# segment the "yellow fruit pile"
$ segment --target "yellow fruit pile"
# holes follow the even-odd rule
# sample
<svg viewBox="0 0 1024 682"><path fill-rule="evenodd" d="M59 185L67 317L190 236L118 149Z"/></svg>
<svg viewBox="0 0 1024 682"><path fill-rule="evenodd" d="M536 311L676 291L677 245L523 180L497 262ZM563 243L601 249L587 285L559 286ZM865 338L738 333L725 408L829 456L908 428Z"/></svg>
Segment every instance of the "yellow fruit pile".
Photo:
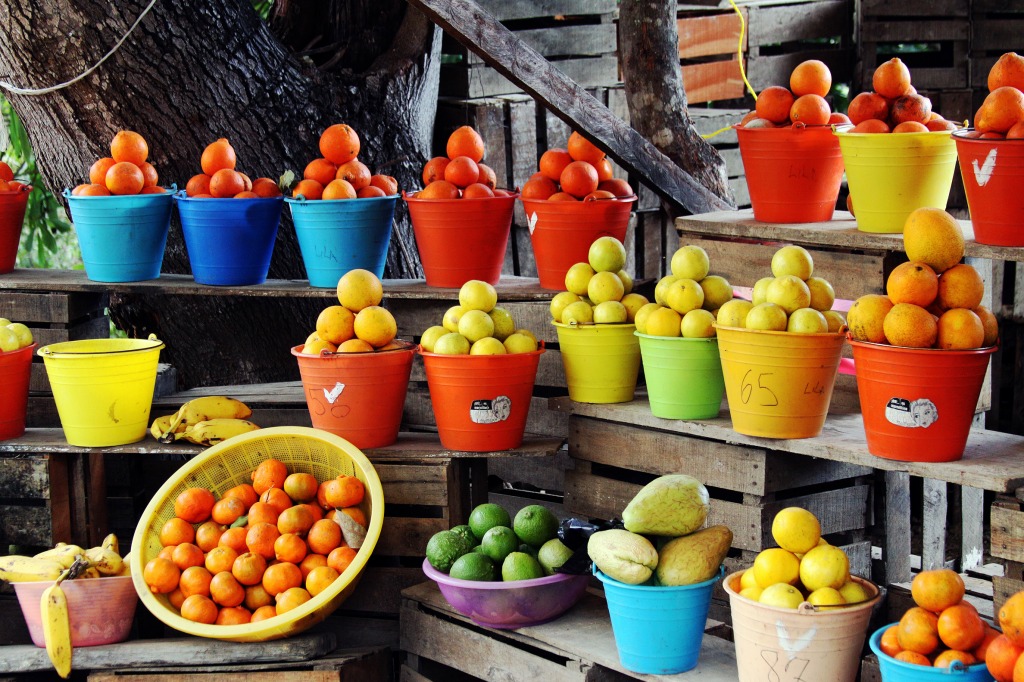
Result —
<svg viewBox="0 0 1024 682"><path fill-rule="evenodd" d="M804 600L815 606L840 606L865 601L870 595L863 586L850 578L848 557L842 549L829 545L821 536L820 523L813 513L798 507L789 507L778 512L772 523L772 535L779 547L762 550L755 559L753 565L741 575L739 595L767 605L796 609Z"/></svg>
<svg viewBox="0 0 1024 682"><path fill-rule="evenodd" d="M528 329L518 328L511 314L505 309L497 306L497 292L491 284L480 280L469 280L460 288L458 305L450 307L444 314L441 325L431 326L422 333L420 344L424 350L440 354L453 355L495 355L534 352L539 346L536 336Z"/></svg>
<svg viewBox="0 0 1024 682"><path fill-rule="evenodd" d="M714 326L716 313L722 306L733 299L733 291L729 282L723 277L716 275L709 275L710 263L707 253L700 246L686 245L677 250L670 261L671 274L660 279L655 288L655 303L645 305L636 314L637 329L642 333L656 336L694 338L709 338L716 335Z"/></svg>
<svg viewBox="0 0 1024 682"><path fill-rule="evenodd" d="M10 352L24 348L32 344L34 340L30 329L22 323L12 322L8 319L0 317L0 353Z"/></svg>
<svg viewBox="0 0 1024 682"><path fill-rule="evenodd" d="M637 312L649 302L646 297L632 292L633 280L624 270L626 255L624 245L614 237L606 236L593 241L588 252L588 262L579 262L570 267L565 276L566 291L555 295L550 304L550 312L554 321L569 325L580 325L614 323L633 323Z"/></svg>
<svg viewBox="0 0 1024 682"><path fill-rule="evenodd" d="M871 294L858 298L847 313L850 332L854 340L914 348L975 349L994 345L998 336L998 323L992 312L981 304L984 294L984 282L972 266L960 262L964 255L964 240L961 228L954 218L941 209L920 208L909 215L903 229L904 245L909 261L894 268L886 282L887 295Z"/></svg>
<svg viewBox="0 0 1024 682"><path fill-rule="evenodd" d="M392 314L380 305L383 297L383 285L374 273L361 269L353 269L339 279L337 290L340 305L332 305L321 311L316 322L316 330L308 336L302 350L306 354L320 355L322 351L344 353L384 351L405 347L395 340L397 333L397 324Z"/></svg>

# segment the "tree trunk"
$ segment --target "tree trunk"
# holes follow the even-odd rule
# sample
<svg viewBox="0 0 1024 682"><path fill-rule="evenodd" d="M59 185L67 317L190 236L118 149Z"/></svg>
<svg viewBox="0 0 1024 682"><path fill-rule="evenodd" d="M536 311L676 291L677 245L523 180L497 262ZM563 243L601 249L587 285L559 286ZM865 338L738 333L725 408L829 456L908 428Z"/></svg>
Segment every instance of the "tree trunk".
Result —
<svg viewBox="0 0 1024 682"><path fill-rule="evenodd" d="M224 0L213 3L158 2L118 50L85 79L52 93L38 96L10 95L10 101L28 130L41 172L52 192L81 183L95 159L109 155L108 143L119 129L132 129L146 137L162 186L175 182L179 188L198 171L203 147L219 137L228 137L238 154L238 169L252 177L278 177L290 169L300 178L306 163L319 156L318 137L332 123L347 122L361 134L361 158L373 171L394 175L402 188L418 187L421 165L429 158L439 71L440 32L420 13L406 8L403 0L278 1L271 24L285 37L279 40L245 0ZM133 296L113 296L111 316L131 337L156 333L168 343L162 358L176 366L185 386L293 379L298 373L286 350L310 333L322 303L259 298L259 308L231 305L217 297L163 297L161 302ZM149 2L142 0L114 3L97 0L48 0L37 3L6 3L0 10L0 62L8 67L3 79L25 88L42 88L71 79L98 61L130 27ZM406 211L400 201L385 276L420 277L422 272ZM284 210L269 277L299 279L306 277L288 210ZM190 272L182 235L175 219L169 238L162 271L182 274ZM245 362L229 363L215 360L224 349L245 350Z"/></svg>
<svg viewBox="0 0 1024 682"><path fill-rule="evenodd" d="M728 185L725 164L718 151L698 134L689 116L678 56L678 39L676 3L645 0L621 0L619 7L618 39L620 62L632 126L660 150L716 195L734 205Z"/></svg>

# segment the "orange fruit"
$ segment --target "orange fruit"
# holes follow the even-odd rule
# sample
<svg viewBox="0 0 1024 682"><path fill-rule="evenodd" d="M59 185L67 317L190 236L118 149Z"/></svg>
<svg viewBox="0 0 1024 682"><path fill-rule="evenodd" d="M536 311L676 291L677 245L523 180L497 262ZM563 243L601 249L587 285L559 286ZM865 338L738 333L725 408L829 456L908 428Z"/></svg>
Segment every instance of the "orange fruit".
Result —
<svg viewBox="0 0 1024 682"><path fill-rule="evenodd" d="M958 308L972 309L980 305L984 296L984 283L977 271L970 264L958 264L943 272L939 278L938 287L938 301L944 309Z"/></svg>
<svg viewBox="0 0 1024 682"><path fill-rule="evenodd" d="M930 130L926 125L916 121L905 121L895 126L891 131L893 133L906 133L927 132Z"/></svg>
<svg viewBox="0 0 1024 682"><path fill-rule="evenodd" d="M911 78L909 68L898 58L894 57L875 68L872 78L872 84L874 92L890 100L906 95L911 90Z"/></svg>
<svg viewBox="0 0 1024 682"><path fill-rule="evenodd" d="M365 513L358 507L347 507L340 510L340 513L344 513L354 520L358 524L364 527L367 527L367 519Z"/></svg>
<svg viewBox="0 0 1024 682"><path fill-rule="evenodd" d="M528 199L545 200L549 198L558 191L558 186L555 180L545 177L536 177L527 181L520 192L523 199Z"/></svg>
<svg viewBox="0 0 1024 682"><path fill-rule="evenodd" d="M962 229L956 219L944 210L926 207L914 210L906 219L903 230L904 247L909 260L923 262L930 266L937 274L941 274L958 263L964 257L964 241Z"/></svg>
<svg viewBox="0 0 1024 682"><path fill-rule="evenodd" d="M325 186L333 180L334 180L337 172L337 165L325 158L320 157L310 161L306 166L303 172L303 178L314 180Z"/></svg>
<svg viewBox="0 0 1024 682"><path fill-rule="evenodd" d="M885 630L880 639L879 646L882 651L886 654L893 657L903 650L898 641L898 625L893 625Z"/></svg>
<svg viewBox="0 0 1024 682"><path fill-rule="evenodd" d="M476 130L469 126L462 126L451 133L446 145L446 152L449 159L453 159L460 156L466 156L475 162L479 163L485 155L485 146L482 138Z"/></svg>
<svg viewBox="0 0 1024 682"><path fill-rule="evenodd" d="M192 197L210 193L210 176L205 174L198 174L191 177L186 184L186 192L187 196Z"/></svg>
<svg viewBox="0 0 1024 682"><path fill-rule="evenodd" d="M201 166L203 173L209 176L213 176L218 171L224 169L234 169L236 165L236 155L234 150L226 138L220 138L205 147L201 157Z"/></svg>
<svg viewBox="0 0 1024 682"><path fill-rule="evenodd" d="M954 661L958 661L966 667L978 663L977 659L972 653L953 649L949 649L940 653L933 662L933 666L937 668L948 668L952 665Z"/></svg>
<svg viewBox="0 0 1024 682"><path fill-rule="evenodd" d="M314 597L329 587L340 574L334 568L324 565L312 569L305 577L304 587Z"/></svg>
<svg viewBox="0 0 1024 682"><path fill-rule="evenodd" d="M219 524L230 525L240 517L246 514L247 507L242 499L234 496L227 496L216 502L211 511L211 516L212 520Z"/></svg>
<svg viewBox="0 0 1024 682"><path fill-rule="evenodd" d="M985 659L986 666L990 674L999 682L1013 682L1015 664L1024 652L1024 647L1015 644L1004 634L999 634L988 646Z"/></svg>
<svg viewBox="0 0 1024 682"><path fill-rule="evenodd" d="M981 305L972 310L979 318L982 323L984 331L983 347L993 346L998 340L999 328L998 320L988 307Z"/></svg>
<svg viewBox="0 0 1024 682"><path fill-rule="evenodd" d="M474 160L467 156L459 156L452 159L445 168L444 173L444 180L460 188L464 188L471 184L476 183L479 178L479 166Z"/></svg>
<svg viewBox="0 0 1024 682"><path fill-rule="evenodd" d="M573 131L567 141L567 151L573 161L585 161L596 167L605 158L606 154L589 140L577 131Z"/></svg>
<svg viewBox="0 0 1024 682"><path fill-rule="evenodd" d="M232 566L231 572L238 582L245 586L254 585L261 582L263 574L267 567L267 561L263 556L252 552L246 552L238 556Z"/></svg>
<svg viewBox="0 0 1024 682"><path fill-rule="evenodd" d="M958 129L957 125L951 121L940 118L930 120L926 125L927 130L932 131L941 131L945 130L950 131L954 131Z"/></svg>
<svg viewBox="0 0 1024 682"><path fill-rule="evenodd" d="M270 605L263 606L254 611L250 620L250 623L259 622L277 616L277 611L274 605L270 604Z"/></svg>
<svg viewBox="0 0 1024 682"><path fill-rule="evenodd" d="M596 168L590 163L586 161L573 161L565 167L560 177L560 184L562 191L569 194L578 199L583 197L597 189L599 182Z"/></svg>
<svg viewBox="0 0 1024 682"><path fill-rule="evenodd" d="M450 161L447 157L434 157L425 164L421 175L424 187L436 181L444 179L444 172L446 167Z"/></svg>
<svg viewBox="0 0 1024 682"><path fill-rule="evenodd" d="M180 610L181 606L184 601L185 597L179 588L177 588L167 595L168 601L173 607Z"/></svg>
<svg viewBox="0 0 1024 682"><path fill-rule="evenodd" d="M613 179L614 170L610 160L606 157L601 160L595 167L598 173L599 183L599 188L601 182Z"/></svg>
<svg viewBox="0 0 1024 682"><path fill-rule="evenodd" d="M323 131L319 140L319 149L323 157L338 165L343 164L358 156L361 144L357 132L346 124L333 124Z"/></svg>
<svg viewBox="0 0 1024 682"><path fill-rule="evenodd" d="M342 305L332 305L321 311L316 322L316 332L319 338L335 345L342 343L354 337L354 327L355 315Z"/></svg>
<svg viewBox="0 0 1024 682"><path fill-rule="evenodd" d="M145 178L140 168L135 164L128 162L117 162L109 168L104 179L105 186L113 195L129 195L138 194L144 186Z"/></svg>
<svg viewBox="0 0 1024 682"><path fill-rule="evenodd" d="M906 122L917 122L923 124L929 122L932 111L931 100L918 94L908 94L898 98L890 105L890 121L894 126Z"/></svg>
<svg viewBox="0 0 1024 682"><path fill-rule="evenodd" d="M920 607L912 607L905 612L898 625L897 637L899 645L906 651L927 655L931 654L939 646L938 625L938 617L932 612Z"/></svg>
<svg viewBox="0 0 1024 682"><path fill-rule="evenodd" d="M834 112L830 115L828 123L831 125L851 125L852 123L847 115L839 112Z"/></svg>
<svg viewBox="0 0 1024 682"><path fill-rule="evenodd" d="M998 613L999 624L1003 632L1015 645L1024 646L1024 592L1017 592L1004 602Z"/></svg>
<svg viewBox="0 0 1024 682"><path fill-rule="evenodd" d="M205 557L204 565L214 576L218 573L226 571L230 572L232 566L239 553L234 548L223 545L219 545L208 551Z"/></svg>
<svg viewBox="0 0 1024 682"><path fill-rule="evenodd" d="M190 567L197 566L203 566L205 558L203 550L193 543L185 542L175 546L171 553L171 561L182 571Z"/></svg>
<svg viewBox="0 0 1024 682"><path fill-rule="evenodd" d="M215 622L218 625L231 625L246 624L250 622L251 618L251 612L243 607L237 606L233 607L225 607L220 609L218 616Z"/></svg>
<svg viewBox="0 0 1024 682"><path fill-rule="evenodd" d="M898 303L887 313L883 321L883 329L886 339L891 345L914 348L929 348L935 345L937 337L937 324L931 313L923 307L908 303Z"/></svg>
<svg viewBox="0 0 1024 682"><path fill-rule="evenodd" d="M1024 58L1014 52L1010 52L1002 54L990 69L987 79L987 86L990 92L1004 86L1011 86L1024 91Z"/></svg>
<svg viewBox="0 0 1024 682"><path fill-rule="evenodd" d="M297 472L288 475L282 484L282 488L292 501L296 503L303 503L310 502L315 500L319 484L313 475L305 472Z"/></svg>
<svg viewBox="0 0 1024 682"><path fill-rule="evenodd" d="M169 559L158 557L148 561L143 570L143 581L149 586L152 592L159 594L168 594L177 589L181 572L175 564Z"/></svg>
<svg viewBox="0 0 1024 682"><path fill-rule="evenodd" d="M327 566L327 557L324 555L316 553L308 553L299 564L300 569L302 572L304 580L313 569L319 566Z"/></svg>
<svg viewBox="0 0 1024 682"><path fill-rule="evenodd" d="M327 555L341 544L342 540L342 535L340 526L334 521L327 519L316 521L310 529L306 537L306 541L312 553Z"/></svg>
<svg viewBox="0 0 1024 682"><path fill-rule="evenodd" d="M545 177L556 182L559 180L562 170L570 163L574 160L566 149L560 148L550 148L543 153L540 158L538 164L539 172Z"/></svg>
<svg viewBox="0 0 1024 682"><path fill-rule="evenodd" d="M292 190L292 195L294 199L302 195L308 200L321 200L324 188L320 183L314 180L304 179L295 184Z"/></svg>
<svg viewBox="0 0 1024 682"><path fill-rule="evenodd" d="M279 487L275 487L267 490L262 493L259 501L270 505L278 512L279 515L292 506L294 506L289 496L285 493L283 489Z"/></svg>
<svg viewBox="0 0 1024 682"><path fill-rule="evenodd" d="M794 123L801 123L805 125L823 125L827 124L832 111L824 98L816 94L805 94L796 99L790 109L789 118Z"/></svg>
<svg viewBox="0 0 1024 682"><path fill-rule="evenodd" d="M327 557L328 565L336 570L339 574L343 573L357 554L356 550L347 546L339 546L330 552Z"/></svg>
<svg viewBox="0 0 1024 682"><path fill-rule="evenodd" d="M190 621L207 624L213 624L216 622L219 610L216 604L207 596L199 594L194 594L187 597L182 604L180 611L182 617Z"/></svg>
<svg viewBox="0 0 1024 682"><path fill-rule="evenodd" d="M163 524L159 533L160 542L164 547L173 546L183 543L190 543L194 541L195 537L195 529L191 524L183 519L177 517L173 517Z"/></svg>
<svg viewBox="0 0 1024 682"><path fill-rule="evenodd" d="M230 528L221 535L218 541L218 547L227 547L239 554L243 553L247 551L247 547L245 543L245 538L247 531L247 527L241 526L240 527Z"/></svg>
<svg viewBox="0 0 1024 682"><path fill-rule="evenodd" d="M302 585L303 578L301 571L297 565L289 562L281 562L269 565L263 575L262 582L263 587L270 595L275 596L293 587L298 587Z"/></svg>
<svg viewBox="0 0 1024 682"><path fill-rule="evenodd" d="M881 133L883 134L893 132L885 121L874 119L868 119L857 124L850 132L857 133L868 133L872 134Z"/></svg>
<svg viewBox="0 0 1024 682"><path fill-rule="evenodd" d="M210 595L209 588L213 576L203 565L189 566L181 572L179 583L179 587L186 598L195 594Z"/></svg>
<svg viewBox="0 0 1024 682"><path fill-rule="evenodd" d="M274 558L274 543L281 534L275 525L267 523L258 523L250 526L246 536L246 544L250 552L256 553L268 560Z"/></svg>
<svg viewBox="0 0 1024 682"><path fill-rule="evenodd" d="M782 124L789 120L790 111L795 100L793 93L787 88L780 86L769 86L756 96L755 110L760 118L765 119L773 123Z"/></svg>
<svg viewBox="0 0 1024 682"><path fill-rule="evenodd" d="M824 98L831 90L832 76L828 66L819 60L806 60L795 67L790 77L790 89L797 98L810 93Z"/></svg>
<svg viewBox="0 0 1024 682"><path fill-rule="evenodd" d="M338 167L335 178L346 180L357 191L370 185L371 172L367 166L357 159L354 158Z"/></svg>
<svg viewBox="0 0 1024 682"><path fill-rule="evenodd" d="M357 505L362 502L365 494L365 488L363 482L354 476L340 475L333 480L339 481L337 486L328 487L325 493L327 502L334 508L342 508Z"/></svg>
<svg viewBox="0 0 1024 682"><path fill-rule="evenodd" d="M211 597L218 605L226 607L236 607L243 603L245 596L245 589L229 570L218 572L212 577L209 587Z"/></svg>
<svg viewBox="0 0 1024 682"><path fill-rule="evenodd" d="M143 189L157 186L159 178L158 173L153 165L145 161L138 165L143 174L144 178L144 182Z"/></svg>
<svg viewBox="0 0 1024 682"><path fill-rule="evenodd" d="M260 607L273 604L273 596L267 592L261 582L244 588L245 597L244 598L244 603L247 609L254 611Z"/></svg>
<svg viewBox="0 0 1024 682"><path fill-rule="evenodd" d="M385 196L391 196L398 193L398 184L396 179L392 176L380 174L373 174L370 179L370 186L378 188L382 190Z"/></svg>
<svg viewBox="0 0 1024 682"><path fill-rule="evenodd" d="M471 184L464 188L462 196L463 199L484 198L493 198L495 195L493 191L486 185L479 182Z"/></svg>
<svg viewBox="0 0 1024 682"><path fill-rule="evenodd" d="M858 298L851 307L847 314L847 322L851 335L855 340L875 343L887 343L884 331L884 319L892 308L893 304L887 296L875 294L868 294Z"/></svg>
<svg viewBox="0 0 1024 682"><path fill-rule="evenodd" d="M974 125L977 130L983 132L995 132L1004 133L1024 118L1024 93L1012 86L1002 86L990 92L985 98L974 117Z"/></svg>
<svg viewBox="0 0 1024 682"><path fill-rule="evenodd" d="M356 198L374 198L387 196L386 192L380 188L370 185L362 188L356 192Z"/></svg>
<svg viewBox="0 0 1024 682"><path fill-rule="evenodd" d="M7 163L0 161L0 180L7 182L13 181L14 177L13 171Z"/></svg>
<svg viewBox="0 0 1024 682"><path fill-rule="evenodd" d="M247 520L250 527L258 523L270 523L276 525L279 513L275 506L266 502L261 501L252 505L249 509Z"/></svg>
<svg viewBox="0 0 1024 682"><path fill-rule="evenodd" d="M139 166L148 159L148 144L141 134L131 131L123 130L116 133L110 144L111 157L117 162L127 162Z"/></svg>
<svg viewBox="0 0 1024 682"><path fill-rule="evenodd" d="M112 157L103 157L94 162L90 168L89 173L89 183L105 185L105 179L107 171L117 162Z"/></svg>
<svg viewBox="0 0 1024 682"><path fill-rule="evenodd" d="M987 657L988 648L992 643L1001 633L985 623L985 634L981 643L974 648L971 652L979 662L985 662Z"/></svg>
<svg viewBox="0 0 1024 682"><path fill-rule="evenodd" d="M282 194L277 182L267 177L260 177L252 182L252 192L259 197L270 198L276 197Z"/></svg>
<svg viewBox="0 0 1024 682"><path fill-rule="evenodd" d="M76 187L72 192L73 195L78 196L110 196L111 194L104 184L84 184Z"/></svg>
<svg viewBox="0 0 1024 682"><path fill-rule="evenodd" d="M911 594L914 601L918 606L937 614L952 606L960 603L965 593L965 585L960 575L951 569L944 568L921 571L914 576L911 583Z"/></svg>
<svg viewBox="0 0 1024 682"><path fill-rule="evenodd" d="M461 195L458 187L450 182L442 179L434 181L429 184L423 189L416 194L416 198L425 199L458 199Z"/></svg>
<svg viewBox="0 0 1024 682"><path fill-rule="evenodd" d="M925 666L931 666L931 661L926 656L916 652L904 650L899 652L894 658L897 660L907 663Z"/></svg>
<svg viewBox="0 0 1024 682"><path fill-rule="evenodd" d="M893 269L887 280L886 292L893 304L902 303L911 303L925 308L934 301L938 293L938 276L927 264L910 261L899 265Z"/></svg>
<svg viewBox="0 0 1024 682"><path fill-rule="evenodd" d="M609 191L617 197L632 197L634 193L632 188L627 181L619 178L614 178L599 183L598 189Z"/></svg>
<svg viewBox="0 0 1024 682"><path fill-rule="evenodd" d="M173 545L171 546L167 546L162 548L158 554L158 558L163 558L173 562L173 550L177 547Z"/></svg>
<svg viewBox="0 0 1024 682"><path fill-rule="evenodd" d="M307 553L307 547L306 543L299 535L292 533L284 533L277 538L274 543L274 552L275 558L279 561L299 564Z"/></svg>
<svg viewBox="0 0 1024 682"><path fill-rule="evenodd" d="M204 523L197 528L195 542L204 552L208 552L219 544L220 538L227 529L226 527L211 520Z"/></svg>
<svg viewBox="0 0 1024 682"><path fill-rule="evenodd" d="M276 596L275 600L277 612L279 615L298 607L312 598L310 594L304 588L298 587L292 587Z"/></svg>
<svg viewBox="0 0 1024 682"><path fill-rule="evenodd" d="M357 191L348 180L342 178L338 178L331 181L324 187L320 198L324 200L341 200L358 198L363 190Z"/></svg>
<svg viewBox="0 0 1024 682"><path fill-rule="evenodd" d="M479 173L480 171L478 182L485 185L492 190L496 189L497 181L497 177L495 171L484 163L478 163Z"/></svg>
<svg viewBox="0 0 1024 682"><path fill-rule="evenodd" d="M287 468L281 461L271 458L262 461L251 474L251 479L253 482L253 488L257 495L261 495L267 490L271 488L281 488L288 474Z"/></svg>
<svg viewBox="0 0 1024 682"><path fill-rule="evenodd" d="M201 523L210 518L211 512L216 500L212 492L206 488L198 487L191 487L182 492L175 498L174 507L175 516L191 523Z"/></svg>
<svg viewBox="0 0 1024 682"><path fill-rule="evenodd" d="M957 604L944 609L938 616L938 633L941 641L950 649L961 651L968 651L979 645L985 637L985 627L984 623L973 606L962 604Z"/></svg>
<svg viewBox="0 0 1024 682"><path fill-rule="evenodd" d="M223 168L212 174L210 181L210 193L217 198L230 198L241 192L245 191L245 184L242 175L233 169Z"/></svg>
<svg viewBox="0 0 1024 682"><path fill-rule="evenodd" d="M879 120L884 122L889 116L889 103L883 96L872 92L861 92L849 102L847 114L852 124L857 125L868 120Z"/></svg>
<svg viewBox="0 0 1024 682"><path fill-rule="evenodd" d="M984 347L985 335L985 330L981 320L973 311L963 308L953 308L943 313L939 318L937 344L937 348L962 350L975 349Z"/></svg>

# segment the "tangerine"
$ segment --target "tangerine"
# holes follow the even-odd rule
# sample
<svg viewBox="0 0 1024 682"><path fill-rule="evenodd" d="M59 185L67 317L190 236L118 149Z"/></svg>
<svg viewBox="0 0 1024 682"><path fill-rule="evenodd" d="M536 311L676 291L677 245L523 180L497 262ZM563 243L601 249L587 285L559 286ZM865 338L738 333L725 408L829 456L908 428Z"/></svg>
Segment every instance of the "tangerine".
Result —
<svg viewBox="0 0 1024 682"><path fill-rule="evenodd" d="M181 571L194 566L204 566L204 551L194 544L189 542L185 542L175 546L171 553L171 560Z"/></svg>
<svg viewBox="0 0 1024 682"><path fill-rule="evenodd" d="M235 151L226 138L220 138L205 147L201 157L201 166L203 173L209 176L213 176L218 171L224 169L234 170L237 161Z"/></svg>
<svg viewBox="0 0 1024 682"><path fill-rule="evenodd" d="M217 523L227 525L234 523L237 519L246 514L247 508L243 500L240 498L232 496L226 496L216 502L211 511L211 519Z"/></svg>
<svg viewBox="0 0 1024 682"><path fill-rule="evenodd" d="M191 487L180 493L175 499L174 506L175 516L190 523L201 523L209 519L216 500L212 492L204 487Z"/></svg>
<svg viewBox="0 0 1024 682"><path fill-rule="evenodd" d="M280 615L300 606L312 598L308 591L300 587L293 587L286 590L275 597L276 605L276 612Z"/></svg>
<svg viewBox="0 0 1024 682"><path fill-rule="evenodd" d="M173 546L183 543L190 543L194 541L195 537L195 529L191 524L183 519L177 517L173 517L163 524L159 533L160 542L164 547Z"/></svg>
<svg viewBox="0 0 1024 682"><path fill-rule="evenodd" d="M140 168L135 164L128 162L118 162L111 166L107 172L104 182L111 194L118 195L129 195L138 194L144 186L145 178Z"/></svg>
<svg viewBox="0 0 1024 682"><path fill-rule="evenodd" d="M306 166L303 172L303 178L314 180L325 186L335 179L338 169L337 165L325 158L320 157L310 161Z"/></svg>
<svg viewBox="0 0 1024 682"><path fill-rule="evenodd" d="M216 622L219 610L216 604L207 596L199 594L194 594L185 598L181 606L180 611L182 617L191 621L206 624L213 624Z"/></svg>
<svg viewBox="0 0 1024 682"><path fill-rule="evenodd" d="M251 619L251 613L246 609L239 606L233 607L225 607L220 609L215 624L220 625L236 625L249 623Z"/></svg>
<svg viewBox="0 0 1024 682"><path fill-rule="evenodd" d="M181 572L175 564L169 559L157 557L147 562L143 570L143 580L150 588L152 592L159 594L168 594L177 589Z"/></svg>
<svg viewBox="0 0 1024 682"><path fill-rule="evenodd" d="M253 488L257 495L261 495L267 490L271 488L281 488L288 474L287 467L279 460L271 458L262 461L251 474L251 479L253 482Z"/></svg>
<svg viewBox="0 0 1024 682"><path fill-rule="evenodd" d="M302 586L303 578L301 571L297 565L289 562L281 562L269 565L263 575L262 582L263 587L270 595L275 596L291 588Z"/></svg>
<svg viewBox="0 0 1024 682"><path fill-rule="evenodd" d="M209 595L209 587L213 576L203 565L189 566L181 572L179 583L179 587L186 598L195 594Z"/></svg>
<svg viewBox="0 0 1024 682"><path fill-rule="evenodd" d="M310 552L317 554L327 555L342 543L342 535L340 526L332 520L326 519L322 519L314 523L307 534L306 539Z"/></svg>
<svg viewBox="0 0 1024 682"><path fill-rule="evenodd" d="M247 586L254 585L261 582L263 574L267 567L267 561L262 555L251 552L245 552L237 557L232 566L231 572L238 582Z"/></svg>
<svg viewBox="0 0 1024 682"><path fill-rule="evenodd" d="M567 142L567 151L573 161L584 161L589 163L594 166L598 164L605 158L606 154L589 140L577 131L573 131L570 135Z"/></svg>
<svg viewBox="0 0 1024 682"><path fill-rule="evenodd" d="M218 604L223 607L236 607L244 602L246 594L244 588L229 570L218 572L212 577L209 588L211 598Z"/></svg>
<svg viewBox="0 0 1024 682"><path fill-rule="evenodd" d="M372 175L368 167L356 158L338 166L335 178L345 180L357 191L370 185L370 179Z"/></svg>
<svg viewBox="0 0 1024 682"><path fill-rule="evenodd" d="M123 130L115 134L110 146L111 156L116 162L126 162L138 166L145 162L148 156L148 144L143 136L133 131Z"/></svg>
<svg viewBox="0 0 1024 682"><path fill-rule="evenodd" d="M195 542L204 552L208 552L219 544L220 538L227 529L226 527L211 520L200 525L196 530L196 538Z"/></svg>
<svg viewBox="0 0 1024 682"><path fill-rule="evenodd" d="M246 544L249 551L257 554L266 559L271 559L275 557L274 548L274 543L281 534L275 525L267 523L258 523L254 525L250 525L246 535Z"/></svg>
<svg viewBox="0 0 1024 682"><path fill-rule="evenodd" d="M478 163L485 157L485 146L482 138L476 130L469 126L462 126L451 133L446 144L446 152L449 159L453 159L460 156L465 156Z"/></svg>
<svg viewBox="0 0 1024 682"><path fill-rule="evenodd" d="M793 93L787 88L780 86L769 86L760 92L756 97L755 107L758 117L777 124L782 124L789 120L790 111L795 100Z"/></svg>
<svg viewBox="0 0 1024 682"><path fill-rule="evenodd" d="M205 557L204 566L214 575L226 571L230 572L232 566L239 553L235 548L221 544L207 552Z"/></svg>
<svg viewBox="0 0 1024 682"><path fill-rule="evenodd" d="M361 146L359 137L353 128L346 124L333 124L323 131L319 140L319 149L323 157L338 165L344 164L357 157Z"/></svg>
<svg viewBox="0 0 1024 682"><path fill-rule="evenodd" d="M326 565L313 568L306 576L304 584L305 588L312 596L316 596L329 587L340 574L333 568Z"/></svg>
<svg viewBox="0 0 1024 682"><path fill-rule="evenodd" d="M872 84L874 92L890 100L906 95L911 89L911 78L909 69L897 56L877 66L872 77Z"/></svg>

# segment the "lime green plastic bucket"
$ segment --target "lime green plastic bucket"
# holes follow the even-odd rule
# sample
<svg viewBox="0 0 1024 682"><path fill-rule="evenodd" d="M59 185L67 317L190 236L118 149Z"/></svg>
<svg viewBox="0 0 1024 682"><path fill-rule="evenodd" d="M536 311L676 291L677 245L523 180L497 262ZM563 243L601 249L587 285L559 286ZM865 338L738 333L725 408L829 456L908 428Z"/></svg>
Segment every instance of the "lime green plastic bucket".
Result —
<svg viewBox="0 0 1024 682"><path fill-rule="evenodd" d="M652 336L637 331L651 411L654 416L667 419L710 419L718 416L725 388L717 339Z"/></svg>
<svg viewBox="0 0 1024 682"><path fill-rule="evenodd" d="M100 447L121 445L139 441L146 436L156 378L159 352L164 346L163 341L152 339L89 339L52 344L42 347L37 352L43 359L66 440L72 445L86 447Z"/></svg>
<svg viewBox="0 0 1024 682"><path fill-rule="evenodd" d="M948 131L888 134L872 133L855 133L836 131L841 150L858 230L876 233L902 233L907 215L922 207L945 209L957 160L956 144Z"/></svg>
<svg viewBox="0 0 1024 682"><path fill-rule="evenodd" d="M641 360L639 342L635 335L635 324L600 324L573 326L552 322L556 329L570 398L576 402L591 403L614 403L627 402L633 399Z"/></svg>

